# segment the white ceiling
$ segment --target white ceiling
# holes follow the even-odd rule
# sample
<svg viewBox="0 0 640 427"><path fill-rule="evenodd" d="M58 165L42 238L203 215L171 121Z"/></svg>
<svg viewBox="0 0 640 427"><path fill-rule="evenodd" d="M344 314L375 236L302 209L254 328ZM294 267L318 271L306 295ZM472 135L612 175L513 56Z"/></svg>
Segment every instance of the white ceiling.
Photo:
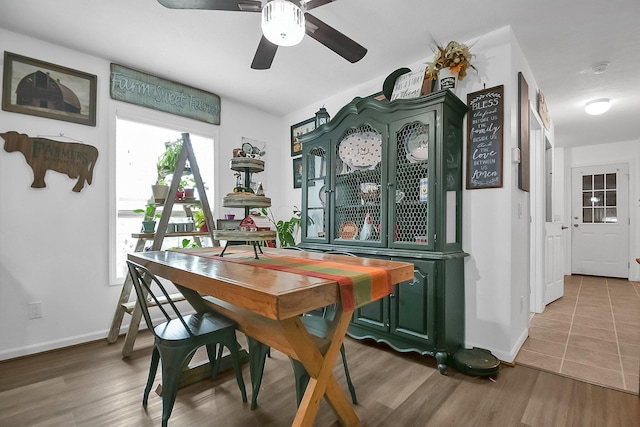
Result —
<svg viewBox="0 0 640 427"><path fill-rule="evenodd" d="M369 53L360 61L352 65L308 36L295 47L279 48L270 70L251 70L250 65L261 35L259 13L166 9L154 0L0 0L0 27L77 50L246 103L278 115L284 115L349 88L430 56L432 51L431 35L443 43L450 40L467 41L510 24L545 97L555 128L556 145L565 147L634 140L640 137L640 6L639 0L461 0L439 1L417 0L338 0L313 10L312 14L366 47ZM604 97L612 99L612 109L603 116L587 116L583 107L588 100ZM590 67L599 62L611 63L606 73L594 76Z"/></svg>

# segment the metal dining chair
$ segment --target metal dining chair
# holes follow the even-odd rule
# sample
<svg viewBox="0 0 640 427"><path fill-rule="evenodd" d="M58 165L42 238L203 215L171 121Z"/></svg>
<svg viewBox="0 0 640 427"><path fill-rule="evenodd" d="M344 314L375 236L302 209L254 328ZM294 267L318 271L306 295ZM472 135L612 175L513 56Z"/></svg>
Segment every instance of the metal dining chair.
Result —
<svg viewBox="0 0 640 427"><path fill-rule="evenodd" d="M266 358L270 351L270 347L251 337L247 336L250 357L249 361L252 386L252 391L251 410L256 409L258 405L257 400L261 384ZM301 317L302 322L310 334L320 338L326 338L329 326L335 315L335 305L325 307L320 311L315 311L303 314ZM294 373L297 404L299 406L309 381L310 377L303 365L297 360L290 358ZM351 396L353 404L357 404L357 396L349 372L344 344L342 344L340 350L347 383ZM352 256L356 255L344 252L325 252ZM286 249L305 251L297 247L287 247Z"/></svg>
<svg viewBox="0 0 640 427"><path fill-rule="evenodd" d="M146 267L127 260L129 270L137 296L137 302L140 306L148 328L154 335L154 346L148 378L143 395L143 407L147 405L148 397L156 375L158 364L162 360L162 426L166 427L174 405L178 387L183 368L189 361L198 348L206 346L211 368L211 377L216 378L219 367L223 347L227 347L230 352L233 367L235 371L237 383L240 389L243 402L247 402L246 390L242 375L235 323L223 316L212 312L182 315L159 280ZM159 307L166 321L155 326L148 309L149 305ZM174 313L170 316L162 303L165 298Z"/></svg>

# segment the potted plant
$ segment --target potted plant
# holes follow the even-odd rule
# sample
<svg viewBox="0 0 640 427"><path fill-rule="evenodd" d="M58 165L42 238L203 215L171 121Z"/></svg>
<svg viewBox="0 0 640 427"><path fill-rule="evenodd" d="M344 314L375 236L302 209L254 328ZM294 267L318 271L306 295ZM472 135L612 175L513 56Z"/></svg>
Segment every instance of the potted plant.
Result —
<svg viewBox="0 0 640 427"><path fill-rule="evenodd" d="M295 239L302 223L301 216L301 212L298 208L294 206L293 214L290 219L286 221L282 220L276 221L270 209L264 208L261 209L262 215L266 216L271 223L275 225L278 239L280 247L295 246L296 244ZM313 224L313 221L310 217L309 219Z"/></svg>
<svg viewBox="0 0 640 427"><path fill-rule="evenodd" d="M158 175L156 183L152 185L152 191L154 199L156 203L164 203L169 191L169 187L164 177Z"/></svg>
<svg viewBox="0 0 640 427"><path fill-rule="evenodd" d="M193 209L193 211L194 227L198 230L203 232L208 231L208 228L204 211L203 211L199 209Z"/></svg>
<svg viewBox="0 0 640 427"><path fill-rule="evenodd" d="M195 181L192 175L186 175L188 176L184 176L182 180L180 181L180 185L183 189L184 193L184 199L185 199L189 200L194 198L195 194Z"/></svg>
<svg viewBox="0 0 640 427"><path fill-rule="evenodd" d="M177 140L165 143L166 150L158 159L157 165L158 177L165 177L174 173L178 159L182 146L182 139Z"/></svg>
<svg viewBox="0 0 640 427"><path fill-rule="evenodd" d="M142 232L147 233L151 233L155 232L156 218L160 218L161 216L160 214L155 212L155 205L152 203L148 203L144 209L136 209L132 212L137 213L144 213L144 217L142 223Z"/></svg>

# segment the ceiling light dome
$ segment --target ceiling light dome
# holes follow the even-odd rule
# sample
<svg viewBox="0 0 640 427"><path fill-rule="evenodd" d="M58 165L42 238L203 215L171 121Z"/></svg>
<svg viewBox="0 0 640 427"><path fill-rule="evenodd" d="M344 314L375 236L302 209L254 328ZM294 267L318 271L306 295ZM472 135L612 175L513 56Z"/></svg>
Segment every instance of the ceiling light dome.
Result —
<svg viewBox="0 0 640 427"><path fill-rule="evenodd" d="M275 44L281 46L292 46L298 44L303 39L305 32L305 21L303 11L295 4L286 0L272 0L265 5L262 11L262 30L266 39Z"/></svg>
<svg viewBox="0 0 640 427"><path fill-rule="evenodd" d="M603 99L598 99L587 102L585 106L585 110L587 114L594 115L598 115L602 114L606 112L610 109L610 100L606 98L601 98Z"/></svg>

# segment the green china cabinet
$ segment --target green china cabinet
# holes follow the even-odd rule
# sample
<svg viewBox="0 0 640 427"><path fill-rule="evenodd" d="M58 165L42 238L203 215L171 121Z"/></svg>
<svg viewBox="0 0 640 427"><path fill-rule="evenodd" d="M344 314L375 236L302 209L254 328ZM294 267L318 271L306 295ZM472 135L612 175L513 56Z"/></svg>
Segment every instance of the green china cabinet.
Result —
<svg viewBox="0 0 640 427"><path fill-rule="evenodd" d="M451 92L444 90L418 98L390 101L375 97L357 98L342 108L331 121L300 138L303 145L302 236L300 247L310 250L349 252L354 255L411 262L415 265L415 279L396 285L394 294L355 310L348 334L357 339L370 338L403 352L413 351L435 356L442 374L454 353L464 344L464 253L462 249L462 171L463 119L468 107Z"/></svg>

